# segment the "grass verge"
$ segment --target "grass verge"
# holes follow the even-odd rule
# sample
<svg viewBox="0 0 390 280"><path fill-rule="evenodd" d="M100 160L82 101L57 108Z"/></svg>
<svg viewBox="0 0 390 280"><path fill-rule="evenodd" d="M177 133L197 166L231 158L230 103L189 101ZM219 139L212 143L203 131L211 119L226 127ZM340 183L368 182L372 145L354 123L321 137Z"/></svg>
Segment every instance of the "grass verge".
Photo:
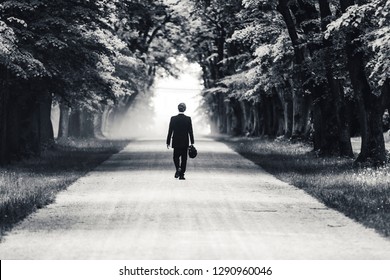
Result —
<svg viewBox="0 0 390 280"><path fill-rule="evenodd" d="M41 208L53 202L58 192L65 189L75 181L97 166L111 155L118 152L126 146L129 141L115 140L71 140L57 143L54 148L48 151L40 158L26 160L8 165L0 168L0 237L15 224L37 209Z"/></svg>
<svg viewBox="0 0 390 280"><path fill-rule="evenodd" d="M389 239L390 237L390 166L378 169L366 168L356 169L352 168L353 160L344 158L318 158L311 152L311 147L301 143L293 143L283 140L272 141L258 138L235 138L221 140L240 154L249 159L280 179L306 191L329 207L337 210L368 227L372 228Z"/></svg>

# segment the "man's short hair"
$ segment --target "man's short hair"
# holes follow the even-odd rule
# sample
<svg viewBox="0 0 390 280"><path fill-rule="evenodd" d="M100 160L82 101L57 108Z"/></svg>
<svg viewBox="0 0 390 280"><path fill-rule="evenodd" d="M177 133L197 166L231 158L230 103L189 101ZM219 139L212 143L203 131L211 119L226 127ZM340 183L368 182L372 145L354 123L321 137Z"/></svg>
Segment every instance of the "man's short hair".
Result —
<svg viewBox="0 0 390 280"><path fill-rule="evenodd" d="M185 103L180 103L178 106L179 113L180 112L184 112L186 110L186 106Z"/></svg>

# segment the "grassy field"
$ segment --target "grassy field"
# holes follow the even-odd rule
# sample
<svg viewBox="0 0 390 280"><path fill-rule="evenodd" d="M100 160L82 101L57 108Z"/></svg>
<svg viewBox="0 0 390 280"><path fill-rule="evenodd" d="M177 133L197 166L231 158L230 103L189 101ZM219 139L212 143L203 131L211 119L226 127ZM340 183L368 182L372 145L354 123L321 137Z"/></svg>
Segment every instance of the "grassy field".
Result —
<svg viewBox="0 0 390 280"><path fill-rule="evenodd" d="M129 141L89 140L79 141L69 141L56 144L55 148L46 152L40 159L31 159L9 165L5 167L0 167L0 237L14 224L36 210L45 206L54 201L57 193L62 190L66 189L69 185L105 160L111 155L121 150Z"/></svg>
<svg viewBox="0 0 390 280"><path fill-rule="evenodd" d="M353 169L353 159L339 158L318 158L311 152L311 147L301 143L293 143L284 140L274 141L256 138L235 138L222 140L242 155L260 166L280 179L306 191L329 207L337 210L368 227L373 228L381 234L390 238L390 166L378 169L366 168ZM355 140L355 146L359 147Z"/></svg>

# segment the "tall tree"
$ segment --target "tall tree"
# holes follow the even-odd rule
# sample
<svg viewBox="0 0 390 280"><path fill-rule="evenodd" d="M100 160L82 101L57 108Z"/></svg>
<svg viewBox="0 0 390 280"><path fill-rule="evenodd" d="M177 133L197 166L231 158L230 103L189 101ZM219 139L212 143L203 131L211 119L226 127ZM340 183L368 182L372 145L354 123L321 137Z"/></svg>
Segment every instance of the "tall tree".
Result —
<svg viewBox="0 0 390 280"><path fill-rule="evenodd" d="M95 41L96 37L91 31L98 26L102 10L102 1L89 2L71 1L37 1L2 1L0 19L7 24L12 31L15 38L14 43L15 47L10 57L17 57L21 55L30 59L20 61L26 66L19 68L18 73L11 69L5 76L10 78L7 86L10 98L6 98L8 111L6 120L8 144L4 144L5 149L10 144L10 154L20 156L32 154L39 155L42 150L53 142L52 126L50 119L51 107L53 95L61 96L61 98L72 102L76 100L94 100L94 97L99 96L103 99L110 95L106 84L95 70L101 54L108 52L103 45ZM10 69L10 65L5 62L5 68ZM100 91L94 91L97 87Z"/></svg>
<svg viewBox="0 0 390 280"><path fill-rule="evenodd" d="M369 70L373 71L371 60L367 64L366 57L370 57L371 52L371 59L378 59L376 54L372 55L371 51L367 48L370 44L365 45L367 39L372 42L371 36L375 37L377 41L378 49L388 54L388 46L389 38L383 31L388 29L384 26L390 22L387 16L389 9L389 5L388 1L373 1L366 4L354 4L355 1L341 0L340 5L343 13L340 18L330 24L328 28L329 36L342 32L345 39L345 49L347 60L347 68L354 94L358 107L358 112L362 141L361 150L356 162L372 162L378 166L386 162L386 156L382 125L382 120L384 109L384 100L386 96L382 94L379 89L383 87L388 79L388 72L381 72L388 70L388 66L385 66L382 52L379 56L378 72L372 72L374 76L370 76L373 86L370 85L370 81L366 73Z"/></svg>

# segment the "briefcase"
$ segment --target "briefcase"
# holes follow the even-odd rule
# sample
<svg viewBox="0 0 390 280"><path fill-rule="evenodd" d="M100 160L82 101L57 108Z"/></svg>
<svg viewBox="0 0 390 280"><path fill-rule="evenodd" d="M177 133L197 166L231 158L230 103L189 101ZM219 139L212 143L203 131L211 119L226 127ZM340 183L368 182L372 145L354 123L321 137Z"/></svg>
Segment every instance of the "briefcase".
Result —
<svg viewBox="0 0 390 280"><path fill-rule="evenodd" d="M189 148L188 153L190 158L195 158L197 155L197 150L192 144Z"/></svg>

